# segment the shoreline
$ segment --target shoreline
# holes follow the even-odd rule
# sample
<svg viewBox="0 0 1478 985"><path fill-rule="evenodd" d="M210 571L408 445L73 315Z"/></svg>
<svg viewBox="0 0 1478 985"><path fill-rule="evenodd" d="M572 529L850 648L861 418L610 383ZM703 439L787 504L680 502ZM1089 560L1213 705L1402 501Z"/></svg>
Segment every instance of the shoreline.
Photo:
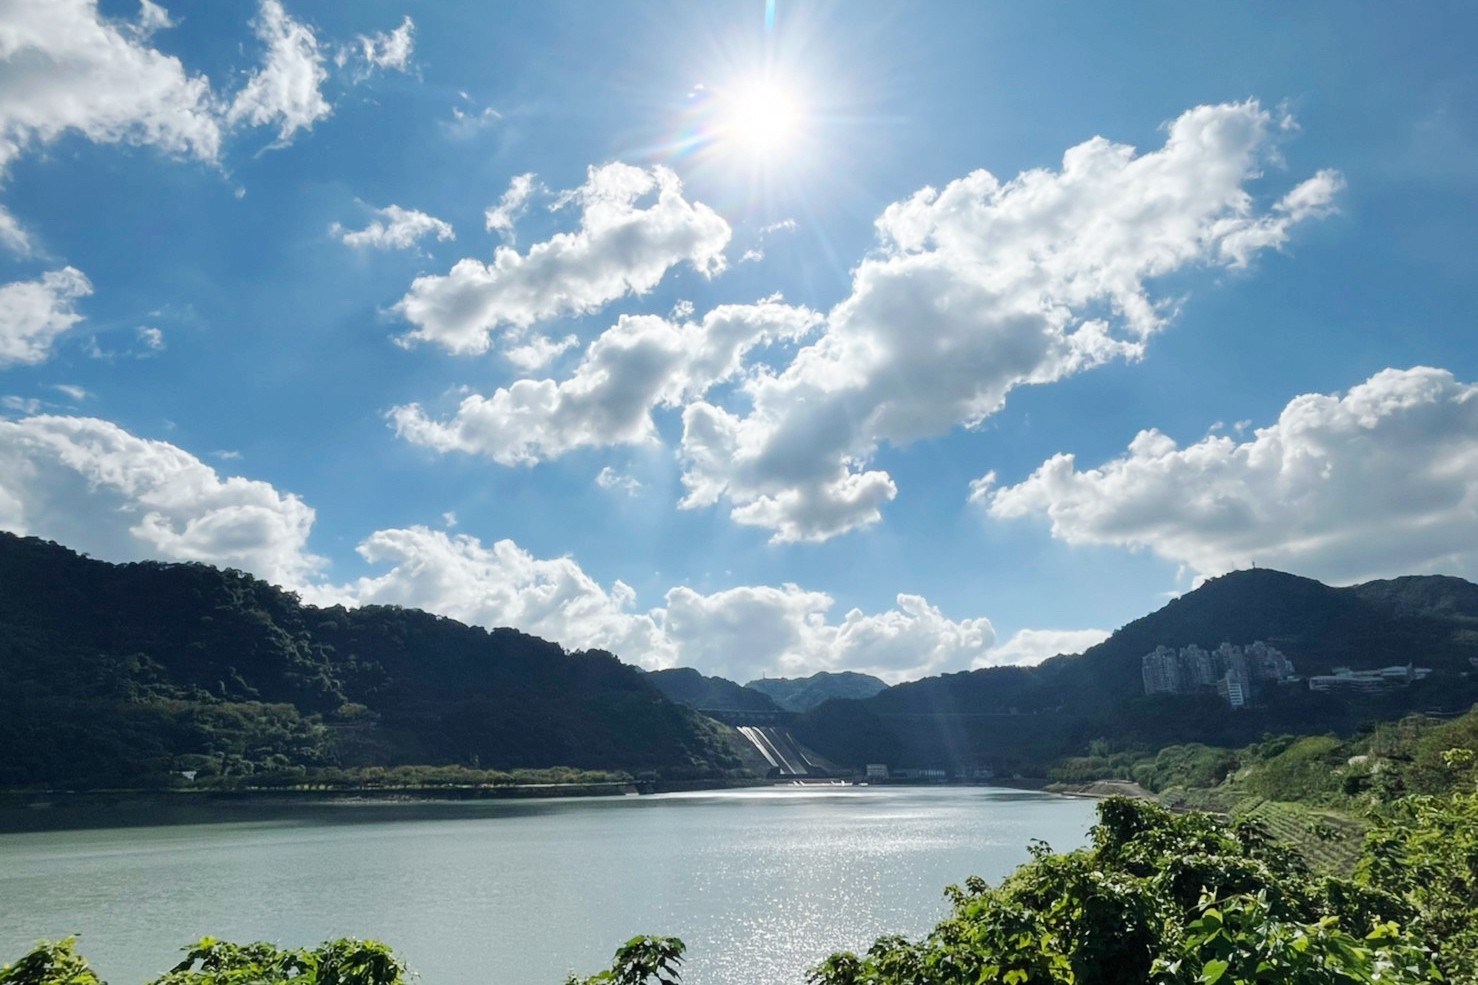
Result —
<svg viewBox="0 0 1478 985"><path fill-rule="evenodd" d="M399 787L369 786L336 788L160 789L121 789L80 791L0 790L0 834L69 828L149 826L153 824L251 820L295 815L306 810L346 807L393 807L420 804L471 804L483 802L635 796L662 793L730 789L768 785L766 780L713 779L709 780L581 783L571 784L515 784L481 787Z"/></svg>

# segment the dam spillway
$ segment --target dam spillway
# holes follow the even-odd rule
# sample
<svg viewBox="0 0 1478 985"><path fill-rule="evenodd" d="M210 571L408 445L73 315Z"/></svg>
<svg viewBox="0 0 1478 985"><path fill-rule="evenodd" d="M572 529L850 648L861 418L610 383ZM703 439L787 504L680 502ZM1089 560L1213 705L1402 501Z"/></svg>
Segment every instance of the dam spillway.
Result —
<svg viewBox="0 0 1478 985"><path fill-rule="evenodd" d="M810 761L800 749L786 728L775 726L740 725L735 728L756 748L769 764L772 770L782 776L805 777L819 772L815 764Z"/></svg>

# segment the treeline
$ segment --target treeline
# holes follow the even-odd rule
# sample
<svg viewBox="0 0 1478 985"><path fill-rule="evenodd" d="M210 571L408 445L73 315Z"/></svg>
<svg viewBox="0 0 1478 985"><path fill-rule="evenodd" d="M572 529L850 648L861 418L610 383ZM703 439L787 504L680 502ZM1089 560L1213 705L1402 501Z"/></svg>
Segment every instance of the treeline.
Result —
<svg viewBox="0 0 1478 985"><path fill-rule="evenodd" d="M1153 752L1142 747L1115 751L1104 738L1089 743L1095 754L1068 759L1053 770L1053 779L1076 784L1099 779L1129 779L1156 793L1207 806L1230 808L1246 796L1355 811L1378 807L1406 795L1447 795L1469 787L1473 778L1468 768L1455 761L1478 756L1478 710L1477 706L1455 719L1441 719L1411 714L1395 721L1366 723L1353 738L1342 739L1334 735L1272 736L1236 749L1194 743L1170 745Z"/></svg>
<svg viewBox="0 0 1478 985"><path fill-rule="evenodd" d="M276 783L338 769L432 765L508 771L560 767L688 779L724 776L742 767L723 734L711 722L668 700L637 670L604 651L573 651L510 629L486 630L418 611L395 607L319 608L241 572L193 564L107 564L78 556L56 544L0 533L0 750L0 787L82 789L174 786L188 773L199 782L226 784Z"/></svg>

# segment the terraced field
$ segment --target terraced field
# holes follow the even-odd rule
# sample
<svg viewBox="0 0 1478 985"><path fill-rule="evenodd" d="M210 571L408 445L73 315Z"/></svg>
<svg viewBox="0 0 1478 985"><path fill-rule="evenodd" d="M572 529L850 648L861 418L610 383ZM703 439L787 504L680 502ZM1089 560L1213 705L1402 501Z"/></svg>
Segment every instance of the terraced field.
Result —
<svg viewBox="0 0 1478 985"><path fill-rule="evenodd" d="M1278 839L1297 848L1315 873L1328 875L1350 875L1357 861L1366 828L1360 821L1340 812L1301 805L1254 798L1242 802L1233 811L1234 816L1255 819Z"/></svg>

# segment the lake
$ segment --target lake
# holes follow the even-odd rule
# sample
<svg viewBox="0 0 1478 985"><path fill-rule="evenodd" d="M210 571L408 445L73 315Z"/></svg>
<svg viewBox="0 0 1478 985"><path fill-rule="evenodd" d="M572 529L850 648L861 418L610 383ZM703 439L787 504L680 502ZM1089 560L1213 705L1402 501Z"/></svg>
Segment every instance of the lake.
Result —
<svg viewBox="0 0 1478 985"><path fill-rule="evenodd" d="M137 985L168 970L181 946L204 935L303 946L340 936L374 937L389 943L427 985L561 985L567 973L589 974L606 967L617 945L639 933L679 936L688 944L684 985L774 985L803 981L805 969L836 949L861 950L880 934L927 932L948 910L941 890L975 873L994 883L1026 859L1029 840L1041 838L1060 850L1081 846L1094 819L1094 803L1039 793L979 787L779 787L636 797L506 801L319 804L197 823L0 834L0 963L15 960L38 939L80 934L79 949L111 985Z"/></svg>

